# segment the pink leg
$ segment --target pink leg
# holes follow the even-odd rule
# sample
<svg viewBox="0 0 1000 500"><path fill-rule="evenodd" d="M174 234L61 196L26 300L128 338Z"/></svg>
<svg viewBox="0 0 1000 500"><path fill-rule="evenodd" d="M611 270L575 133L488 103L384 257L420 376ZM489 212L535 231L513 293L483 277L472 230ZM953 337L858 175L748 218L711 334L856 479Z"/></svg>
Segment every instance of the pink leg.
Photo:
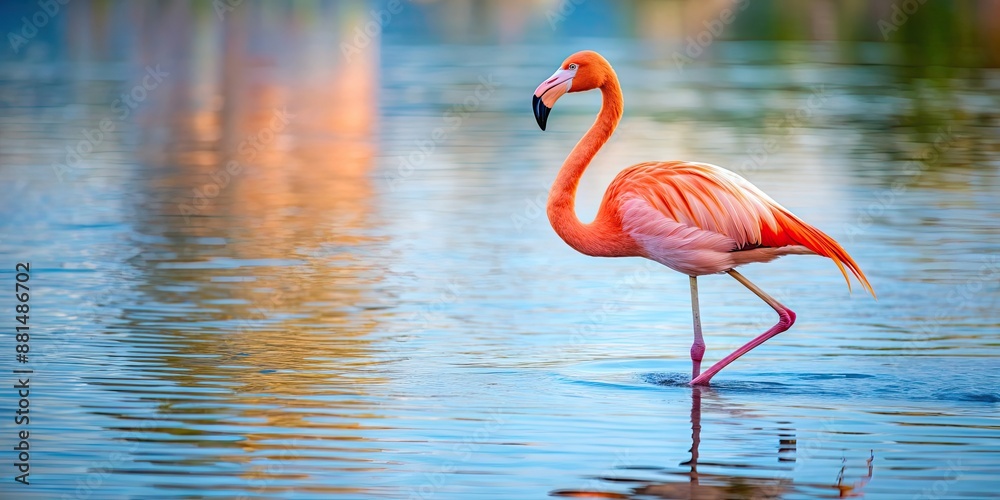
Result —
<svg viewBox="0 0 1000 500"><path fill-rule="evenodd" d="M762 299L778 313L779 320L776 325L727 356L712 366L708 370L692 379L690 385L708 385L712 377L732 362L774 336L789 329L795 321L795 313L771 297L735 270L729 270L728 273Z"/></svg>
<svg viewBox="0 0 1000 500"><path fill-rule="evenodd" d="M690 352L692 363L692 378L698 377L700 373L701 362L706 348L702 333L701 321L698 298L697 281L696 276L690 276L689 280L691 291L691 296L693 317L694 339Z"/></svg>

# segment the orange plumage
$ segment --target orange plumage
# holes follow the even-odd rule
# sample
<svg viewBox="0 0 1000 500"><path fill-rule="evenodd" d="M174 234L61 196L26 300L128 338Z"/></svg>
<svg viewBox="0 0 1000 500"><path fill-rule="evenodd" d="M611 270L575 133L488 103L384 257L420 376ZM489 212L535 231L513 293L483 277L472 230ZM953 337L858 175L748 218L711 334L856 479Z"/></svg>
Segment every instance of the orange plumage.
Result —
<svg viewBox="0 0 1000 500"><path fill-rule="evenodd" d="M711 164L671 161L637 164L622 171L612 182L605 195L602 205L619 207L632 196L640 196L663 217L681 224L722 235L732 240L733 262L738 265L750 262L764 262L785 254L808 253L797 247L804 247L813 253L832 259L844 275L849 285L848 268L868 292L874 294L872 287L858 265L836 241L818 229L804 222L749 182L732 172ZM710 274L729 270L707 267L703 269L689 269L693 275ZM617 212L622 213L622 225L627 227L630 223L620 207Z"/></svg>
<svg viewBox="0 0 1000 500"><path fill-rule="evenodd" d="M575 213L575 194L581 176L593 158L610 137L622 116L623 100L617 76L609 63L595 51L581 51L567 58L556 72L537 87L532 104L537 123L544 131L551 107L566 93L601 89L602 107L594 124L568 155L552 187L547 206L547 214L554 230L570 246L586 255L612 257L638 256L648 258L690 276L695 336L691 351L693 384L706 384L720 370L734 360L792 325L796 314L761 290L735 270L737 266L754 262L767 262L786 254L817 254L834 260L850 287L849 270L874 297L874 290L859 266L837 242L818 229L804 222L739 175L715 165L681 161L641 163L625 169L610 183L593 223L581 223ZM698 310L696 277L723 272L728 273L770 305L780 315L778 324L721 360L704 373L700 373L700 363L705 349Z"/></svg>

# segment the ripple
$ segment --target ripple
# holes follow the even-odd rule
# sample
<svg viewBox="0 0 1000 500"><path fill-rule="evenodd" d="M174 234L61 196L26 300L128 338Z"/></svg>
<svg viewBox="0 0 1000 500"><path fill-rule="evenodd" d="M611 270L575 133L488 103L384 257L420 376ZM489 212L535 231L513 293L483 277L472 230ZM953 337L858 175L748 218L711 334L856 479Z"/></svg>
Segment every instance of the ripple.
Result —
<svg viewBox="0 0 1000 500"><path fill-rule="evenodd" d="M995 70L936 67L931 86L911 65L877 63L892 47L865 44L865 64L844 64L835 54L858 52L849 46L727 41L684 73L625 36L598 42L620 70L628 104L625 121L579 185L579 211L594 213L609 179L630 162L688 155L739 168L761 144L776 144L766 162L743 172L777 200L844 243L879 291L879 301L848 292L834 264L822 258L792 257L745 269L749 278L799 313L796 326L728 366L708 387L690 388L690 304L687 278L637 259L593 259L572 251L553 233L542 208L556 170L600 104L597 95L568 98L549 134L531 131L522 91L564 57L567 43L518 43L517 30L536 25L514 14L507 45L410 43L403 32L423 26L424 2L403 2L408 13L374 58L345 64L332 41L369 21L368 11L302 1L295 9L263 9L246 2L221 23L178 24L192 9L183 6L160 15L136 3L125 10L81 8L49 25L26 63L3 59L0 94L18 102L0 115L0 180L15 190L3 198L0 282L12 283L11 262L33 258L31 319L40 331L32 339L31 434L39 481L15 491L8 475L0 485L0 498L427 498L442 499L573 497L620 498L985 498L1000 485L1000 384L996 273L999 174L995 159L999 81ZM774 323L773 311L725 275L700 280L708 360L717 360ZM48 167L109 111L110 99L137 84L128 70L161 63L179 72L88 156L73 179L59 180ZM273 108L287 105L295 121L249 156L226 146L269 124ZM187 218L177 208L231 159L246 168ZM441 141L427 139L450 122L450 108L474 97L480 73L502 84ZM918 175L904 175L939 127L954 129L960 140ZM796 127L778 130L766 123L799 109L824 84L837 95ZM103 50L123 44L91 43L95 27L138 51ZM576 10L575 16L605 15L610 1ZM168 45L147 38L165 32L180 34ZM57 44L81 38L80 50L62 50ZM420 156L420 163L402 171L398 160ZM763 63L779 52L785 64ZM0 368L15 362L6 350Z"/></svg>

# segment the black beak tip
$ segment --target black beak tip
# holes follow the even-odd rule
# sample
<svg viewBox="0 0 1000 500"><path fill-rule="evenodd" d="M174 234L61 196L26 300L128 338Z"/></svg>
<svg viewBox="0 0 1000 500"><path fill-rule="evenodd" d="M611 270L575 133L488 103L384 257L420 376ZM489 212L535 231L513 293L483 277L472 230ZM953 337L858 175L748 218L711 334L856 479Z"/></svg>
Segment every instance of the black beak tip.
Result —
<svg viewBox="0 0 1000 500"><path fill-rule="evenodd" d="M547 118L552 108L547 107L538 96L533 96L532 104L534 115L539 126L543 132L546 128Z"/></svg>

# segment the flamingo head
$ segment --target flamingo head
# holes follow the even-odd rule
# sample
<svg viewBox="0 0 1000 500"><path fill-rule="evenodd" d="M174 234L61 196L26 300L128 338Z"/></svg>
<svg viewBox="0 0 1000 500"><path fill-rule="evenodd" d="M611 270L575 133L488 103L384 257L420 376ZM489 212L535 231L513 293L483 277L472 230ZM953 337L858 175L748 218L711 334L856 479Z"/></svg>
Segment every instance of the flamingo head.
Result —
<svg viewBox="0 0 1000 500"><path fill-rule="evenodd" d="M609 63L597 52L586 50L575 53L567 58L553 75L540 84L534 93L532 106L536 120L541 129L545 130L548 115L557 100L564 94L568 92L580 92L602 87L609 81L609 76L613 75L613 71Z"/></svg>

